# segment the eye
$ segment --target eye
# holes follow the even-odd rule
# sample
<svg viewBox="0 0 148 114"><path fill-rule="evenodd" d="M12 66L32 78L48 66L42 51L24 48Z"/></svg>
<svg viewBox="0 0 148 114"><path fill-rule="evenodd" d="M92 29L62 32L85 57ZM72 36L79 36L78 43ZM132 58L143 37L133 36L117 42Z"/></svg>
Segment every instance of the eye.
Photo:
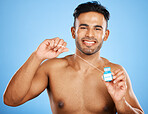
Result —
<svg viewBox="0 0 148 114"><path fill-rule="evenodd" d="M95 30L101 30L101 28L95 28Z"/></svg>
<svg viewBox="0 0 148 114"><path fill-rule="evenodd" d="M80 29L88 29L85 27L80 27Z"/></svg>

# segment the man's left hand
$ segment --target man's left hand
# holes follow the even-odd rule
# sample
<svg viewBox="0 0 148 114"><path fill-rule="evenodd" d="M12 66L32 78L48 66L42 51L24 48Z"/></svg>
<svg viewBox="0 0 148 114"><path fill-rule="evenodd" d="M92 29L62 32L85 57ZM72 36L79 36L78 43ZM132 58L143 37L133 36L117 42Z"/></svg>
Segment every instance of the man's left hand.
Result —
<svg viewBox="0 0 148 114"><path fill-rule="evenodd" d="M119 70L115 70L113 73L112 71L113 79L111 82L106 82L104 81L105 84L109 93L114 101L114 102L118 102L122 100L125 96L127 89L126 78L125 74L123 70L117 69Z"/></svg>

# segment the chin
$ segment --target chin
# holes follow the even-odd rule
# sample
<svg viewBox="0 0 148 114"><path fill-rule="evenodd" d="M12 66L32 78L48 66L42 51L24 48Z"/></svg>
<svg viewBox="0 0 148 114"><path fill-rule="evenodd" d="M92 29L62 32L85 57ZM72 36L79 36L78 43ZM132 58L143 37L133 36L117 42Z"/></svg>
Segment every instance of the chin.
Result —
<svg viewBox="0 0 148 114"><path fill-rule="evenodd" d="M101 49L103 41L100 45L99 45L96 47L88 46L86 47L85 45L81 44L78 42L76 42L76 46L80 52L81 52L86 55L92 55L96 53Z"/></svg>
<svg viewBox="0 0 148 114"><path fill-rule="evenodd" d="M92 55L98 52L97 50L95 51L87 51L83 50L85 51L81 50L80 51L86 55Z"/></svg>

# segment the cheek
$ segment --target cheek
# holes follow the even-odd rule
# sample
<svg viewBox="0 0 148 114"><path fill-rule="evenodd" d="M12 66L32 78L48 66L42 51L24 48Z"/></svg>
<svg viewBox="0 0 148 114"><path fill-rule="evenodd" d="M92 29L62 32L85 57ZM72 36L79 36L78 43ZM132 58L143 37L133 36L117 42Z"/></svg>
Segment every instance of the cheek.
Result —
<svg viewBox="0 0 148 114"><path fill-rule="evenodd" d="M86 32L85 30L81 31L83 30L78 30L76 34L76 37L80 37L80 38L85 36Z"/></svg>
<svg viewBox="0 0 148 114"><path fill-rule="evenodd" d="M98 31L100 32L96 32L95 37L99 39L100 40L102 40L104 38L105 34L103 31Z"/></svg>

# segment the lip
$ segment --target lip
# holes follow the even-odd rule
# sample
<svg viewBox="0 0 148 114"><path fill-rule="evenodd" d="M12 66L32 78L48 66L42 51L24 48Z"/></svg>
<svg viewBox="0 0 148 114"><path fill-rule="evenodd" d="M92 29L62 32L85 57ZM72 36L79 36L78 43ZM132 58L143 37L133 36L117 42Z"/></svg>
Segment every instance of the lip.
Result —
<svg viewBox="0 0 148 114"><path fill-rule="evenodd" d="M85 44L87 46L92 46L96 44L96 41L94 40L82 40L83 44Z"/></svg>

